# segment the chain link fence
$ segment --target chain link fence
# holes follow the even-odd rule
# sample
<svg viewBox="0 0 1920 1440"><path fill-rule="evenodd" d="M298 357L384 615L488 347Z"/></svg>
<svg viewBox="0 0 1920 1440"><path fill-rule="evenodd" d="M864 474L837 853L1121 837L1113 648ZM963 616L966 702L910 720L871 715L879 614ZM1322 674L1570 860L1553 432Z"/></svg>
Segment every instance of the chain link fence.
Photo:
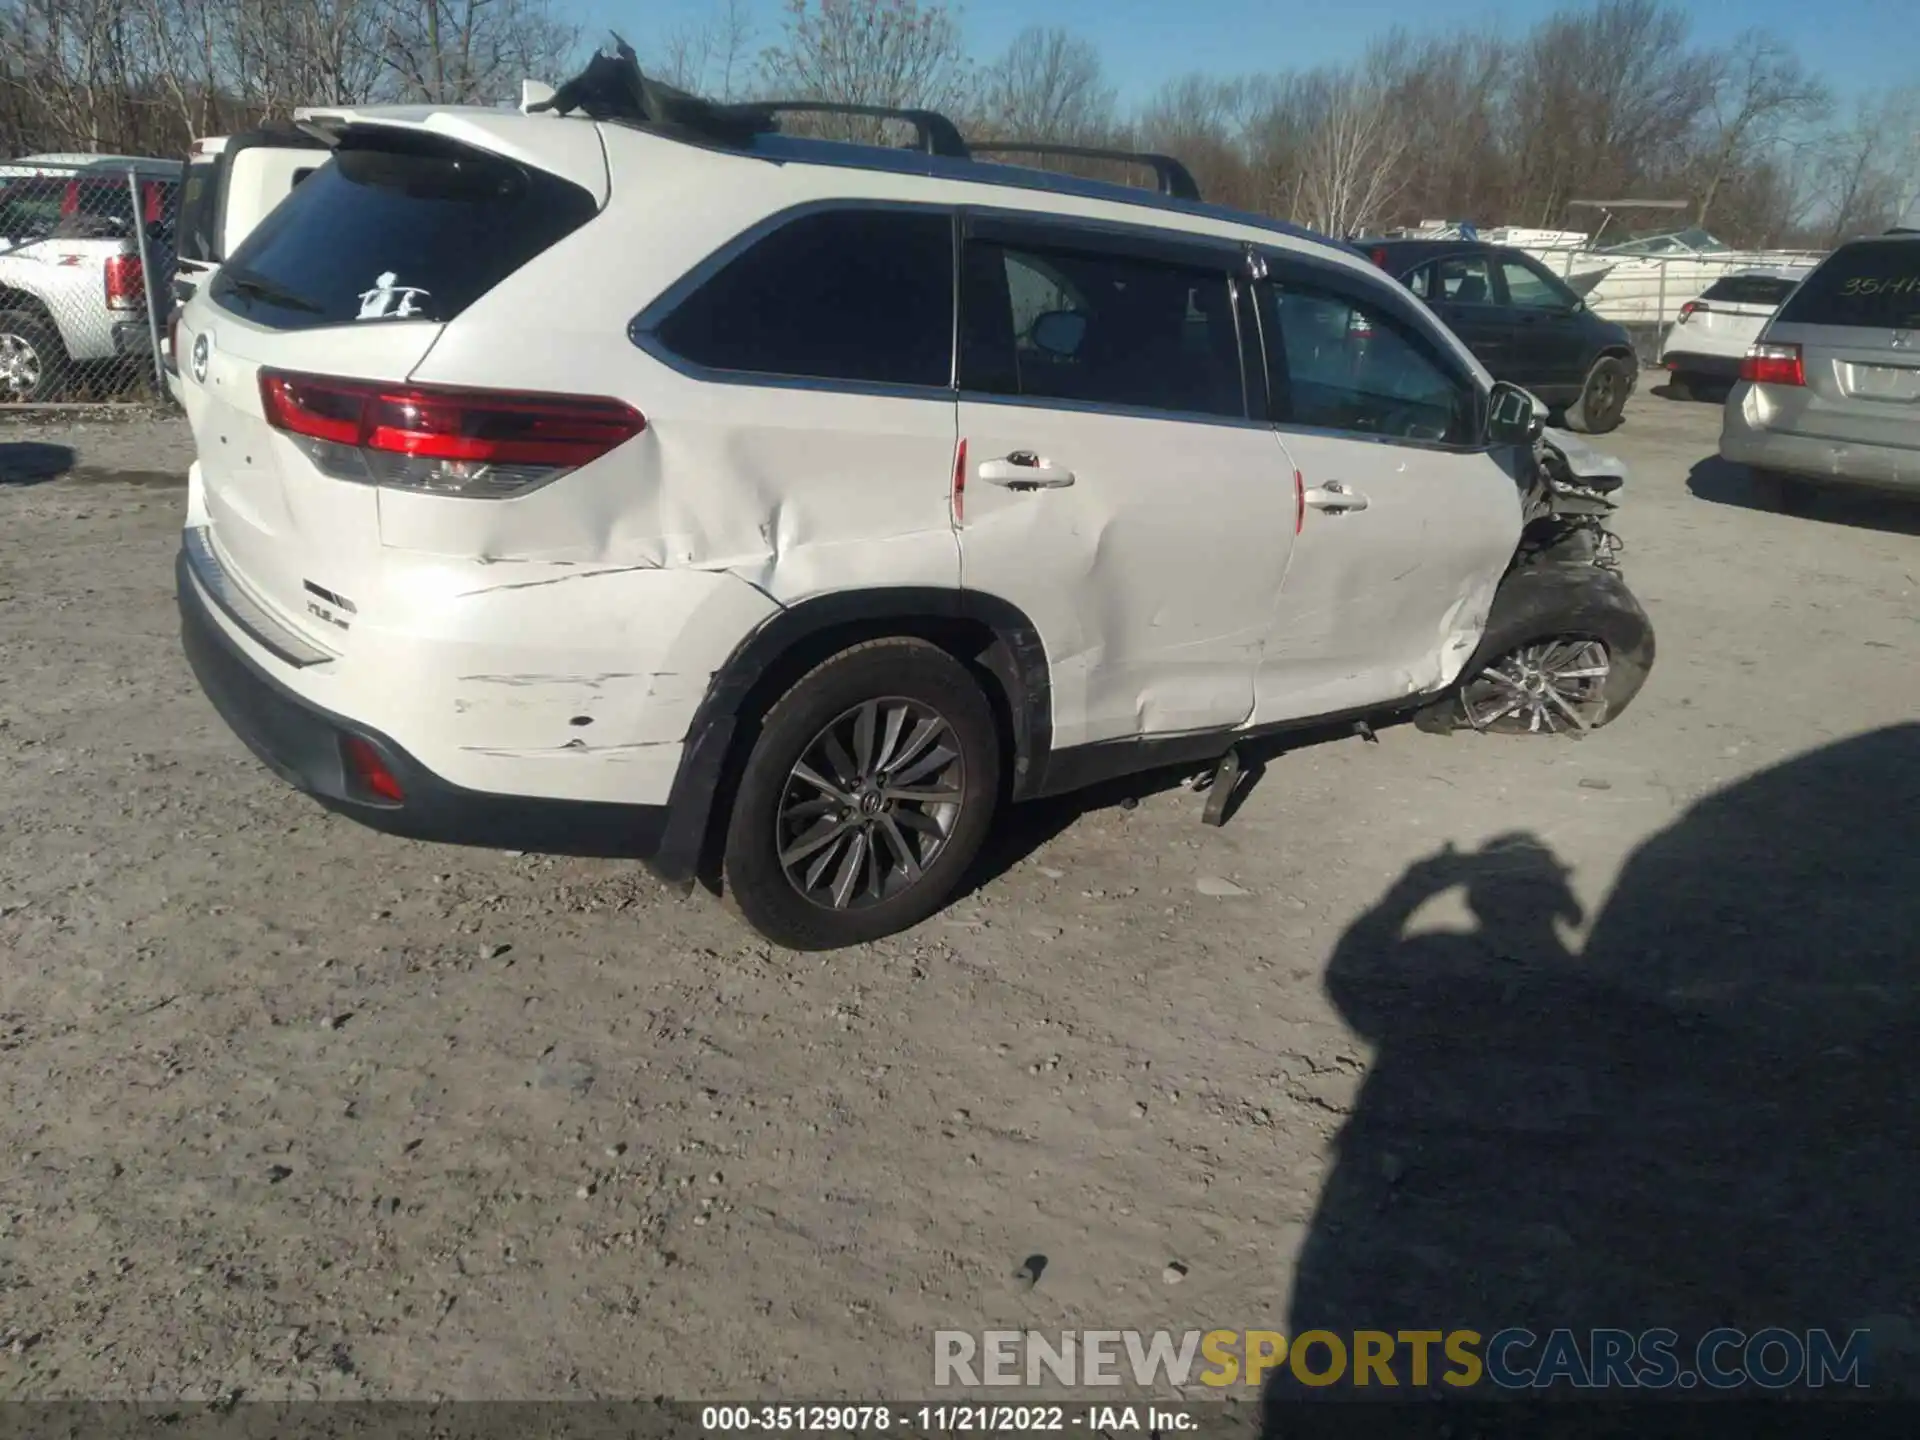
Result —
<svg viewBox="0 0 1920 1440"><path fill-rule="evenodd" d="M28 160L0 165L0 407L68 403L152 403L168 396L160 363L171 303L175 225L180 197L180 168L163 161L94 160L69 164Z"/></svg>

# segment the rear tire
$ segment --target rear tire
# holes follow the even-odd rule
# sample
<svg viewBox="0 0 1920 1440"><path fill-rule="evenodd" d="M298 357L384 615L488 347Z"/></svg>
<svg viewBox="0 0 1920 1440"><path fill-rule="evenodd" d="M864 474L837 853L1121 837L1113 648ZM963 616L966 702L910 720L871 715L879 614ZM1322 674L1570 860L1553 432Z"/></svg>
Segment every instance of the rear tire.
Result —
<svg viewBox="0 0 1920 1440"><path fill-rule="evenodd" d="M1513 571L1499 588L1482 642L1447 694L1414 715L1417 729L1442 734L1466 729L1503 733L1582 735L1610 723L1625 711L1644 685L1656 655L1651 623L1616 571L1588 565L1548 564ZM1557 668L1571 679L1522 694L1525 687L1500 680L1500 674L1526 677ZM1503 715L1502 697L1520 701ZM1557 689L1560 700L1544 692Z"/></svg>
<svg viewBox="0 0 1920 1440"><path fill-rule="evenodd" d="M1565 412L1567 428L1582 433L1600 434L1609 432L1619 425L1631 386L1631 376L1625 363L1615 356L1602 356L1594 363L1583 384L1580 396Z"/></svg>
<svg viewBox="0 0 1920 1440"><path fill-rule="evenodd" d="M0 310L0 404L49 401L58 392L60 379L68 367L66 350L55 329L31 309Z"/></svg>
<svg viewBox="0 0 1920 1440"><path fill-rule="evenodd" d="M987 836L999 796L1002 757L998 730L986 694L966 668L936 645L916 639L894 638L857 645L823 662L795 683L770 709L745 763L727 827L722 864L725 892L747 921L768 940L797 950L827 950L865 943L908 928L940 910L957 887Z"/></svg>
<svg viewBox="0 0 1920 1440"><path fill-rule="evenodd" d="M1761 507L1791 516L1804 516L1812 510L1818 493L1816 487L1802 479L1778 472L1750 468L1749 477L1755 496Z"/></svg>

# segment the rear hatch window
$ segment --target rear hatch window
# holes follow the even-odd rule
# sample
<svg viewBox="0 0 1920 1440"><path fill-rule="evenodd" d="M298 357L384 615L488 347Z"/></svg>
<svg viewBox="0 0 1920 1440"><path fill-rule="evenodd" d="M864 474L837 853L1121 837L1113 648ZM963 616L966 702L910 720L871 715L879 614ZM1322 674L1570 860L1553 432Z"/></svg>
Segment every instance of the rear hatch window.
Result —
<svg viewBox="0 0 1920 1440"><path fill-rule="evenodd" d="M1728 276L1714 282L1700 297L1703 301L1745 305L1761 305L1775 308L1792 293L1798 281L1793 279L1767 276Z"/></svg>
<svg viewBox="0 0 1920 1440"><path fill-rule="evenodd" d="M1802 283L1777 317L1781 323L1891 329L1920 328L1920 242L1897 240L1875 240L1850 244L1835 252Z"/></svg>
<svg viewBox="0 0 1920 1440"><path fill-rule="evenodd" d="M597 207L589 191L566 180L486 152L430 136L348 132L334 152L334 161L306 178L236 247L210 289L220 306L270 329L297 330L364 322L449 321L510 274L594 217Z"/></svg>

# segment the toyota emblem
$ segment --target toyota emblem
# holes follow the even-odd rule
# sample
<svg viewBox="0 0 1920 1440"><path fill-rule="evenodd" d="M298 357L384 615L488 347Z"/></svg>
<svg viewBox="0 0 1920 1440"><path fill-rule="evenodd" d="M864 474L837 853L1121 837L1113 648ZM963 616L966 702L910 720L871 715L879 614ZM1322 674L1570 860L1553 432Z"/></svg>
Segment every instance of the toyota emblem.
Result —
<svg viewBox="0 0 1920 1440"><path fill-rule="evenodd" d="M205 384L208 368L210 349L210 340L208 334L204 333L197 336L192 347L190 365L193 378L197 384Z"/></svg>

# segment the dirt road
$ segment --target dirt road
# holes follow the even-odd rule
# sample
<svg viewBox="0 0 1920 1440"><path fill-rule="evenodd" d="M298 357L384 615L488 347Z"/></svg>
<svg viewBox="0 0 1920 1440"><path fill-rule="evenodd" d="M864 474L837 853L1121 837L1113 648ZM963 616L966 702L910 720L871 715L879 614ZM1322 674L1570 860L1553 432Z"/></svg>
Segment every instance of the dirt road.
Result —
<svg viewBox="0 0 1920 1440"><path fill-rule="evenodd" d="M1635 467L1621 519L1627 575L1658 626L1659 662L1633 712L1584 743L1424 736L1407 727L1291 753L1275 764L1224 830L1199 826L1199 796L1163 789L1132 808L1053 806L1022 815L993 878L913 935L829 958L771 951L708 899L672 899L633 865L466 851L388 839L326 814L256 766L201 700L178 652L171 572L189 446L177 422L0 425L0 846L0 1392L15 1397L923 1396L936 1328L1284 1326L1303 1247L1339 1245L1342 1223L1316 1211L1381 1042L1362 1001L1327 984L1342 937L1425 856L1522 832L1563 862L1587 920L1556 932L1576 954L1629 856L1704 798L1797 755L1919 714L1920 512L1836 504L1803 521L1746 507L1742 480L1712 462L1718 412L1642 394L1607 445ZM1869 1235L1836 1245L1858 1305L1777 1322L1827 1324L1920 1314L1910 1245L1887 1264ZM1421 1206L1423 1176L1446 1174L1452 1131L1437 1123L1378 1157L1380 1205ZM1389 1263L1414 1292L1452 1294L1469 1315L1474 1255L1430 1236ZM1527 1231L1547 1306L1576 1215ZM1458 890L1419 903L1415 929L1473 932ZM1726 1306L1757 1316L1774 1280L1716 1272ZM1911 977L1878 1008L1910 1025ZM1740 880L1724 877L1708 908L1738 909ZM1405 977L1359 976L1365 997L1394 992ZM1036 1254L1047 1261L1036 1285L1014 1276ZM1852 875L1822 881L1842 901Z"/></svg>

